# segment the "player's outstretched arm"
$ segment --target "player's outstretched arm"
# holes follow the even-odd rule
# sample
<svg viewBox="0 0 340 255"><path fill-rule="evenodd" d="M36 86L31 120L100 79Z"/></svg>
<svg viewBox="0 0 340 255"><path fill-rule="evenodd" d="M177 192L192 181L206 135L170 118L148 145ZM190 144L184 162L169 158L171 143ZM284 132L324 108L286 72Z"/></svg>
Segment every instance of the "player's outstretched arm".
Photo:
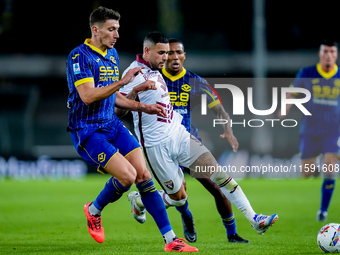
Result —
<svg viewBox="0 0 340 255"><path fill-rule="evenodd" d="M134 80L134 79L138 74L143 67L137 67L128 71L126 75L119 81L113 83L105 87L95 87L94 82L87 82L82 84L77 87L78 92L83 102L87 105L89 105L97 101L99 101L107 98L112 95L120 89L120 88Z"/></svg>
<svg viewBox="0 0 340 255"><path fill-rule="evenodd" d="M118 92L117 91L116 97L116 101L115 105L123 110L134 111L144 112L150 114L156 114L161 116L166 117L166 112L164 108L160 105L158 104L152 104L150 105L141 103L127 98L122 95Z"/></svg>
<svg viewBox="0 0 340 255"><path fill-rule="evenodd" d="M224 107L220 104L219 104L215 106L210 109L216 114L217 118L222 119L224 119L228 121L227 124L224 124L224 133L220 135L220 138L227 139L231 146L234 152L237 152L239 145L237 138L234 135L232 129L230 125L230 118L229 114L225 111Z"/></svg>
<svg viewBox="0 0 340 255"><path fill-rule="evenodd" d="M152 89L154 90L157 89L155 85L155 82L150 80L148 80L134 87L125 97L131 100L135 100L137 97L138 93L142 91L146 91ZM122 117L126 115L128 111L128 110L117 107L115 108L115 112L118 117Z"/></svg>

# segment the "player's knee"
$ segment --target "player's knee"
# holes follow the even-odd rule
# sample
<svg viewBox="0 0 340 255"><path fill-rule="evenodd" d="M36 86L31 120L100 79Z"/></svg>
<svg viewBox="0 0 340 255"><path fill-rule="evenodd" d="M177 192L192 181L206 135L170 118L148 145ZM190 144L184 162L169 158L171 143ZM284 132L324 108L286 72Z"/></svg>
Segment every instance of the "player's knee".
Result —
<svg viewBox="0 0 340 255"><path fill-rule="evenodd" d="M187 195L183 185L182 185L180 189L176 193L172 194L169 194L170 201L169 201L171 205L175 206L179 206L184 205L187 199Z"/></svg>
<svg viewBox="0 0 340 255"><path fill-rule="evenodd" d="M130 168L125 169L121 175L115 178L123 185L123 186L128 187L132 186L135 182L137 176L137 172L136 171L133 167L128 167Z"/></svg>
<svg viewBox="0 0 340 255"><path fill-rule="evenodd" d="M232 193L237 189L239 185L238 184L234 179L224 172L223 171L221 172L216 172L211 176L211 180L215 183L221 188L224 187Z"/></svg>
<svg viewBox="0 0 340 255"><path fill-rule="evenodd" d="M302 177L306 178L310 177L313 173L307 169L303 169L302 174L301 172L302 176Z"/></svg>
<svg viewBox="0 0 340 255"><path fill-rule="evenodd" d="M337 154L326 154L324 158L324 165L328 166L328 168L332 168L333 167L328 165L333 165L333 166L337 163L338 159Z"/></svg>
<svg viewBox="0 0 340 255"><path fill-rule="evenodd" d="M137 184L143 181L151 179L151 175L149 171L145 168L142 169L138 170L137 171L137 176L136 174L135 184Z"/></svg>
<svg viewBox="0 0 340 255"><path fill-rule="evenodd" d="M181 197L175 197L177 196L173 197L174 199L170 198L169 197L167 201L168 203L169 204L173 206L178 207L185 205L186 201L187 201L187 197L180 199L179 198Z"/></svg>
<svg viewBox="0 0 340 255"><path fill-rule="evenodd" d="M220 186L221 185L225 182L230 178L232 178L225 172L226 171L221 170L213 172L211 176L210 177L211 180L215 183Z"/></svg>

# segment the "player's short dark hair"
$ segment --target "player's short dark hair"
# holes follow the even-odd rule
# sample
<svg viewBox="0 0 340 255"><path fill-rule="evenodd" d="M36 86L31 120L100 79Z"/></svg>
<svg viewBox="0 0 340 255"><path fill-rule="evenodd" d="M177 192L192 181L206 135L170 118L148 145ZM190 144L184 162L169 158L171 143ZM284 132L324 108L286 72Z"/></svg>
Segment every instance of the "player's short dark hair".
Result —
<svg viewBox="0 0 340 255"><path fill-rule="evenodd" d="M169 41L167 37L163 34L159 32L151 32L145 37L143 42L144 47L149 46L149 48L151 44L154 45L158 44L156 43L161 43L165 44L170 42Z"/></svg>
<svg viewBox="0 0 340 255"><path fill-rule="evenodd" d="M332 46L338 47L338 43L334 40L332 39L326 38L322 40L320 44L321 45L329 46L330 47L334 47Z"/></svg>
<svg viewBox="0 0 340 255"><path fill-rule="evenodd" d="M178 39L174 38L170 38L169 41L169 43L182 43L180 44L184 45L182 41Z"/></svg>
<svg viewBox="0 0 340 255"><path fill-rule="evenodd" d="M120 17L120 15L118 12L108 8L100 6L100 7L94 10L90 15L89 22L91 28L94 25L99 23L102 24L106 22L106 20L111 19L119 21Z"/></svg>

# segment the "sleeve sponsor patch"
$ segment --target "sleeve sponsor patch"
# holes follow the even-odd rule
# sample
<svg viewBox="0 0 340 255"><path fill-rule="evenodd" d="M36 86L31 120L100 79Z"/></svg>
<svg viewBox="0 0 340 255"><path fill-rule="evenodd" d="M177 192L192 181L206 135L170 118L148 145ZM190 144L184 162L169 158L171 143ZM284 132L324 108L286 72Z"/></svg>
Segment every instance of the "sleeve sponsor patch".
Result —
<svg viewBox="0 0 340 255"><path fill-rule="evenodd" d="M80 68L79 63L74 63L73 66L73 70L75 75L78 74L80 74Z"/></svg>

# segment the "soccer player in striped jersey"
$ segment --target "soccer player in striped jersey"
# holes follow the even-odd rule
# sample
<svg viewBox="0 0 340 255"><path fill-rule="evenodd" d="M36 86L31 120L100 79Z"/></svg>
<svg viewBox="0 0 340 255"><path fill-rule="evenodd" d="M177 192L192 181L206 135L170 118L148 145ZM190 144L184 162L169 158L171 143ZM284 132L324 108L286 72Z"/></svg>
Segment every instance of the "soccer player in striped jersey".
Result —
<svg viewBox="0 0 340 255"><path fill-rule="evenodd" d="M143 47L143 54L138 54L136 60L123 72L123 78L132 69L139 67L144 67L141 73L131 82L120 89L120 92L130 99L134 99L144 103L155 103L164 106L167 113L166 117L144 113L140 113L132 112L134 121L135 131L143 147L144 153L153 174L163 189L167 193L163 193L163 202L169 206L174 206L180 211L182 215L190 216L187 200L187 194L183 183L184 175L179 166L186 167L193 171L198 169L212 167L217 170L214 172L200 172L219 186L224 195L244 214L258 234L262 234L278 219L278 215L274 214L270 216L260 215L255 213L241 188L234 179L229 176L226 172L220 171L221 167L210 152L198 139L191 135L181 123L183 117L173 109L166 84L160 72L164 66L167 59L167 55L170 49L168 39L160 33L156 32L152 32L145 37ZM133 212L134 217L142 224L145 220L141 214L145 214L141 202L136 203L137 199L129 199L132 205L138 212L137 218L135 212ZM156 89L150 89L142 84L147 80L154 80ZM130 192L129 197L136 195Z"/></svg>
<svg viewBox="0 0 340 255"><path fill-rule="evenodd" d="M85 43L72 50L67 61L67 75L69 90L68 104L69 110L69 122L68 129L71 133L73 143L79 154L88 162L98 167L98 171L108 173L113 176L106 183L103 189L93 202L85 204L84 209L90 235L99 243L104 242L105 237L101 217L101 213L105 206L119 199L123 193L128 191L131 185L135 183L140 193L145 207L154 219L165 241L165 251L198 251L196 247L189 246L176 236L170 224L163 201L156 189L150 174L147 169L140 145L134 137L124 126L115 113L115 106L128 110L156 114L161 117L166 117L164 108L158 104L145 104L127 99L118 92L121 87L133 81L143 67L136 67L131 70L119 81L119 60L117 52L114 46L119 36L118 32L120 16L119 12L103 7L99 7L90 14L90 25L92 34L91 39L86 39ZM147 81L144 85L152 89L156 84L152 81Z"/></svg>
<svg viewBox="0 0 340 255"><path fill-rule="evenodd" d="M205 80L196 74L184 68L183 66L186 56L183 43L176 39L170 39L169 41L170 49L166 63L162 70L163 77L167 85L172 105L174 110L183 116L182 124L186 127L186 130L199 139L198 130L191 122L190 100L195 100L195 98L200 97L202 93L207 94L208 106L217 117L221 119L225 119L229 120L230 118L213 89L209 86ZM225 226L229 243L230 242L243 243L248 243L249 241L242 238L237 234L235 220L230 202L224 195L216 184L208 178L196 178L214 197L217 209L222 219L223 225ZM239 145L229 124L224 126L224 132L220 137L227 139L236 153ZM184 167L183 170L190 174L190 169Z"/></svg>
<svg viewBox="0 0 340 255"><path fill-rule="evenodd" d="M327 217L328 209L335 186L335 176L337 164L337 154L339 150L337 143L340 133L339 129L340 125L340 73L336 64L338 53L337 42L329 40L325 40L320 44L319 53L319 63L312 66L302 68L297 75L292 85L294 87L300 87L309 90L311 94L311 99L303 105L313 115L304 116L301 123L300 130L300 150L302 162L302 173L304 177L308 177L315 173L315 171L324 173L323 178L324 178L321 190L321 206L317 213L317 221L326 221ZM319 154L323 154L323 163L317 166L316 159ZM289 93L286 98L294 98L296 95ZM293 105L287 105L287 115L292 106ZM280 111L279 116L283 117Z"/></svg>

